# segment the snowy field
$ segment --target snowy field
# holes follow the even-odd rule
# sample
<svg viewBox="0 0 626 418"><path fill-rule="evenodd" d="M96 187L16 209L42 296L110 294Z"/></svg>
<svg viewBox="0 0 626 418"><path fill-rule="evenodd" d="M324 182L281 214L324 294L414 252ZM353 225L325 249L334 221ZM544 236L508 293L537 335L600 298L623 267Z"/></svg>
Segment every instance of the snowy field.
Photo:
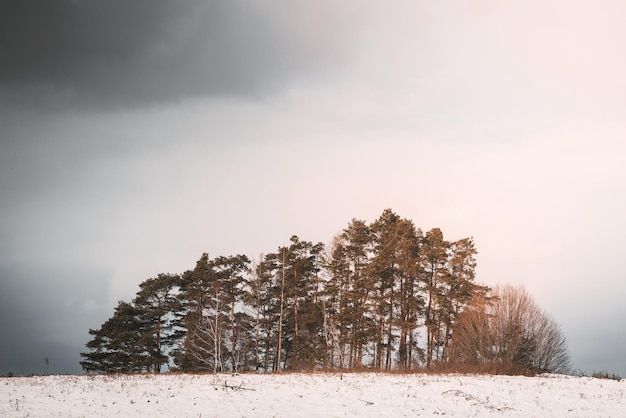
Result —
<svg viewBox="0 0 626 418"><path fill-rule="evenodd" d="M532 378L525 377L446 375L391 375L367 373L359 374L205 375L164 374L160 375L86 376L60 376L0 378L0 417L188 417L332 417L357 416L361 417L446 416L468 417L479 416L552 417L626 417L626 382L588 378L550 375Z"/></svg>

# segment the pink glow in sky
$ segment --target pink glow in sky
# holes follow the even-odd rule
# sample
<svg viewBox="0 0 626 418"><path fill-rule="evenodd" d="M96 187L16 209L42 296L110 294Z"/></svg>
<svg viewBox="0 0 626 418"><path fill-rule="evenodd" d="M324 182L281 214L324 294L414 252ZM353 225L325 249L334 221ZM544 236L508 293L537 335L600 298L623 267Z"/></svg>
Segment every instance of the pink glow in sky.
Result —
<svg viewBox="0 0 626 418"><path fill-rule="evenodd" d="M329 242L353 217L373 222L387 207L426 230L438 226L450 240L473 235L478 248L478 280L484 284L509 283L523 285L564 328L576 366L588 372L604 369L626 376L625 277L621 255L626 228L626 173L623 165L626 154L626 4L620 1L428 2L325 2L284 4L231 1L217 6L194 1L175 10L156 0L146 16L115 1L92 25L72 26L72 20L39 19L38 27L48 43L14 23L32 16L26 6L4 13L2 46L9 52L0 72L0 334L10 336L0 342L0 372L37 372L43 357L58 358L58 372L78 371L78 355L88 338L87 329L99 327L119 299L131 300L140 282L159 273L189 270L204 251L216 256L243 253L252 257L275 250L295 233L305 240ZM113 21L123 38L113 37L106 19Z"/></svg>

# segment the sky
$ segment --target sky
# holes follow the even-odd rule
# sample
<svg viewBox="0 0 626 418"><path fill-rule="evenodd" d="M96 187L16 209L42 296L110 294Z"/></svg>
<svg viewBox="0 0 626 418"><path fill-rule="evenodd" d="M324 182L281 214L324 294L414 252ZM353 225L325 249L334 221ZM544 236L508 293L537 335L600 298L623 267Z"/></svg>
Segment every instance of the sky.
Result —
<svg viewBox="0 0 626 418"><path fill-rule="evenodd" d="M621 260L625 232L626 80L626 4L620 1L388 1L280 1L56 0L9 0L0 4L0 232L0 373L80 373L79 352L84 351L89 328L97 328L112 314L118 300L131 300L144 280L164 272L179 273L192 268L204 251L213 256L244 253L252 259L286 244L294 234L307 241L328 243L354 218L372 222L388 207L425 230L440 227L448 240L473 237L478 250L477 282L489 285L508 283L523 286L563 328L575 367L587 373L604 370L626 376L626 277Z"/></svg>

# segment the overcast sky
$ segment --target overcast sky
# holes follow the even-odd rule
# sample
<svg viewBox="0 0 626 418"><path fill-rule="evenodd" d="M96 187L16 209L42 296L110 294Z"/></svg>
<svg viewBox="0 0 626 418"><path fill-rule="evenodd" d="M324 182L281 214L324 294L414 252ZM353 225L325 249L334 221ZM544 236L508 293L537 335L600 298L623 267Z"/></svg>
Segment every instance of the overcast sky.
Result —
<svg viewBox="0 0 626 418"><path fill-rule="evenodd" d="M473 236L479 249L477 279L484 284L508 283L525 286L539 304L561 324L577 368L587 372L604 370L626 376L626 274L623 267L626 202L626 3L619 0L585 1L300 1L10 0L0 6L0 373L43 373L47 356L51 373L80 373L78 352L84 351L89 328L98 328L112 313L118 299L132 300L141 282L162 272L178 273L191 268L204 251L214 256L242 253L252 257L275 250L294 234L305 240L328 243L353 217L372 222L388 207L425 230L439 226L449 240Z"/></svg>

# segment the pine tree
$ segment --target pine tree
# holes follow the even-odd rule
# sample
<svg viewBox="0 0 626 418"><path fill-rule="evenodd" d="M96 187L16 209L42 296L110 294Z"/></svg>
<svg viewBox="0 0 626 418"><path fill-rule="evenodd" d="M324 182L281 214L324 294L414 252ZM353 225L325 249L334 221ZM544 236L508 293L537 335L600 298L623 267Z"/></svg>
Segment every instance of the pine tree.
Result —
<svg viewBox="0 0 626 418"><path fill-rule="evenodd" d="M370 228L365 222L353 219L342 235L346 242L346 254L352 273L348 297L348 302L351 309L351 326L352 332L349 368L361 368L366 355L370 354L368 347L376 335L376 325L372 311L374 287L373 277L369 273L370 256L373 245L373 236Z"/></svg>
<svg viewBox="0 0 626 418"><path fill-rule="evenodd" d="M336 301L332 321L335 326L339 348L340 367L359 368L363 367L363 359L369 355L369 347L374 340L377 329L371 309L373 301L373 280L369 272L369 265L373 242L373 236L370 228L364 221L353 219L346 229L337 237L331 257L328 263L330 277L326 293L328 299ZM336 296L333 292L339 292Z"/></svg>
<svg viewBox="0 0 626 418"><path fill-rule="evenodd" d="M279 300L277 293L278 285L276 281L278 267L275 254L269 254L260 258L249 283L250 292L248 297L250 309L254 312L255 322L255 355L257 371L269 371L276 370L277 357L276 353L277 349L276 341L278 332Z"/></svg>
<svg viewBox="0 0 626 418"><path fill-rule="evenodd" d="M440 348L443 344L443 333L442 329L443 319L443 314L441 300L444 284L447 279L447 268L448 254L450 243L443 238L443 234L439 228L434 228L426 233L421 248L421 265L422 279L425 285L425 290L427 302L425 309L425 316L424 320L427 333L426 350L426 367L430 368L433 360L438 361L441 353Z"/></svg>
<svg viewBox="0 0 626 418"><path fill-rule="evenodd" d="M336 236L331 246L330 253L326 258L325 267L329 276L324 289L324 313L326 338L330 343L329 364L331 368L338 367L342 369L348 367L348 361L353 360L351 355L347 361L347 348L351 346L352 336L351 330L354 325L351 321L354 316L355 305L351 299L351 274L350 267L347 257L347 250L340 235Z"/></svg>
<svg viewBox="0 0 626 418"><path fill-rule="evenodd" d="M415 353L419 356L420 352L416 346L416 329L423 314L424 300L418 277L420 269L419 262L419 256L420 248L423 237L422 231L416 229L412 221L404 219L397 224L397 232L399 239L398 247L399 279L398 316L395 321L400 330L400 336L398 350L398 362L400 369L411 370Z"/></svg>
<svg viewBox="0 0 626 418"><path fill-rule="evenodd" d="M185 310L184 323L186 330L185 338L175 360L178 367L184 371L199 371L203 370L216 372L222 370L221 355L221 343L219 329L222 324L222 319L219 314L219 299L215 296L219 291L219 284L215 272L211 267L208 254L204 253L198 261L192 273L184 283L183 289L180 298Z"/></svg>
<svg viewBox="0 0 626 418"><path fill-rule="evenodd" d="M223 334L221 340L225 347L224 357L228 357L228 369L237 372L249 353L246 353L248 333L251 319L243 310L239 310L246 298L245 277L250 271L250 261L246 255L238 255L227 257L217 257L211 264L217 275L217 279L220 285L218 297L220 300L219 304L222 308L220 315L224 317L227 323L219 332Z"/></svg>
<svg viewBox="0 0 626 418"><path fill-rule="evenodd" d="M140 284L140 289L132 303L120 301L115 309L113 316L103 323L100 329L90 329L88 333L94 337L86 344L90 352L80 354L85 359L80 363L87 372L123 372L146 371L160 372L162 365L169 363L169 352L175 348L177 341L181 336L182 329L177 329L175 320L178 307L176 293L181 280L178 275L160 274L155 278L148 279Z"/></svg>
<svg viewBox="0 0 626 418"><path fill-rule="evenodd" d="M133 303L139 313L139 318L143 323L143 327L147 330L143 336L143 343L147 348L153 361L150 369L155 372L160 372L163 364L169 363L169 353L181 336L181 330L176 328L175 314L178 310L179 301L176 296L180 285L180 276L169 274L160 274L155 278L148 279L140 284L140 289Z"/></svg>
<svg viewBox="0 0 626 418"><path fill-rule="evenodd" d="M249 259L242 255L226 257L221 256L211 260L205 252L198 261L188 281L184 285L181 297L185 306L185 325L187 332L181 349L175 361L182 370L210 370L216 372L226 370L236 371L249 356L244 349L250 322L245 312L236 310L245 300L245 276L249 270Z"/></svg>
<svg viewBox="0 0 626 418"><path fill-rule="evenodd" d="M177 368L183 371L253 371L308 370L319 367L357 369L364 367L387 370L397 367L405 371L424 363L427 368L458 359L463 343L456 340L463 334L464 312L479 312L472 298L487 291L475 283L476 251L472 238L446 241L441 230L434 228L425 234L408 220L387 209L371 224L354 218L336 238L326 254L322 243L314 244L292 235L289 244L261 257L252 270L245 255L210 258L205 252L193 268L180 275L161 274L142 283L133 303L120 303L113 316L99 330L89 330L94 339L87 344L90 352L82 354L85 369L94 371L147 370L158 372L172 357ZM558 337L547 324L544 333L553 339L523 339L515 353L515 361L549 365L551 360L533 358L538 346L558 346ZM520 328L510 324L506 332L516 339ZM499 350L511 352L511 344Z"/></svg>
<svg viewBox="0 0 626 418"><path fill-rule="evenodd" d="M393 329L395 301L399 274L398 256L397 251L399 244L396 228L401 218L388 208L371 226L374 238L373 257L369 265L369 274L374 278L375 302L375 313L377 320L378 335L377 339L375 361L375 368L380 369L384 368L391 369L391 356L394 344L394 336Z"/></svg>
<svg viewBox="0 0 626 418"><path fill-rule="evenodd" d="M296 370L312 368L322 360L324 350L321 346L324 339L323 332L323 318L321 302L317 297L320 292L320 280L318 276L321 265L320 255L324 247L322 243L314 244L306 241L302 241L296 236L292 236L290 247L280 247L277 253L271 256L275 261L277 280L280 295L279 303L277 354L276 369L288 368Z"/></svg>
<svg viewBox="0 0 626 418"><path fill-rule="evenodd" d="M84 370L88 372L100 372L109 373L146 371L150 369L155 361L150 350L145 344L145 335L146 331L145 324L141 319L141 311L129 303L120 301L117 306L112 317L105 321L99 330L90 329L88 333L94 337L85 345L91 351L79 354L84 359L80 363Z"/></svg>
<svg viewBox="0 0 626 418"><path fill-rule="evenodd" d="M454 324L473 296L479 293L484 293L488 288L479 286L474 282L476 263L475 258L476 250L472 238L464 238L450 243L448 254L447 273L444 277L444 281L440 293L441 318L443 329L442 353L441 360L447 363L449 356L449 348L452 337L452 332Z"/></svg>

